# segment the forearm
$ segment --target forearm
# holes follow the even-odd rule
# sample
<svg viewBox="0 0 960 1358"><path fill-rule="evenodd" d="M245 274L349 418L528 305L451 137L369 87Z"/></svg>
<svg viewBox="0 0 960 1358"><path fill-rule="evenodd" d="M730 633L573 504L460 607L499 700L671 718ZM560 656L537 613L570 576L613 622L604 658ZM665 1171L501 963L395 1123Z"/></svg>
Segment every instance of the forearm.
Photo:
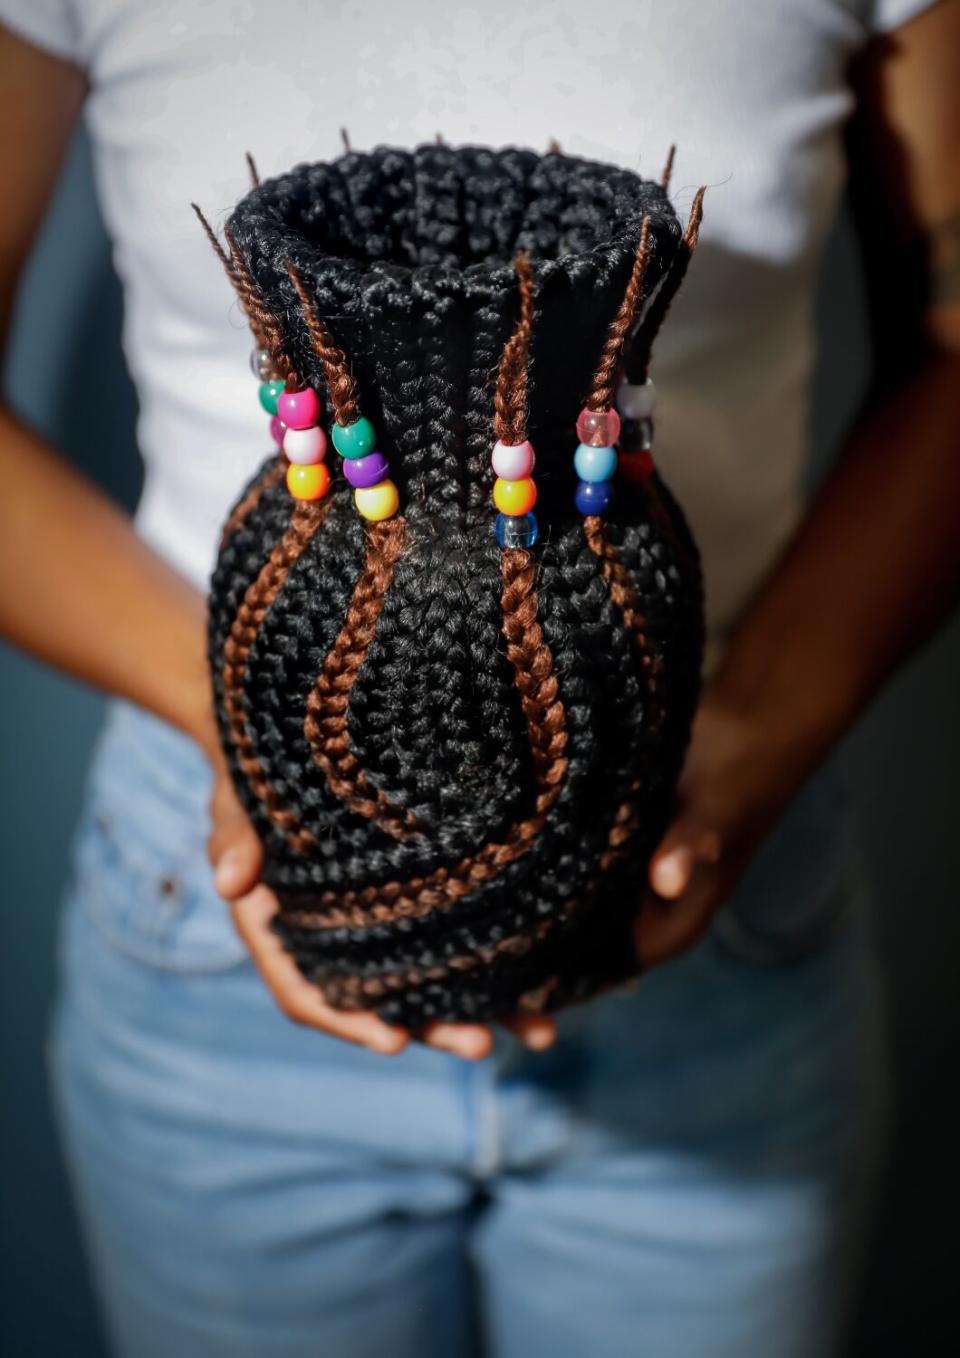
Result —
<svg viewBox="0 0 960 1358"><path fill-rule="evenodd" d="M102 689L134 701L188 732L211 750L213 731L204 648L204 604L201 595L140 542L128 517L24 425L4 410L0 415L0 630L9 641L35 656Z"/></svg>
<svg viewBox="0 0 960 1358"><path fill-rule="evenodd" d="M736 631L711 693L717 700L743 714L760 733L782 765L783 776L795 785L820 762L891 672L940 622L956 599L960 580L960 357L943 355L931 358L919 373L867 410L855 425L842 456L815 500L795 540Z"/></svg>

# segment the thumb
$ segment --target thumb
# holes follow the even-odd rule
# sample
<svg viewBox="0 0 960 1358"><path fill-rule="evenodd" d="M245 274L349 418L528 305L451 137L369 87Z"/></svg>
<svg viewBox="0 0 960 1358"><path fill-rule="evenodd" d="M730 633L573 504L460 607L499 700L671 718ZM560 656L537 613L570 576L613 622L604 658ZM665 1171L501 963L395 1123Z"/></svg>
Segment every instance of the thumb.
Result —
<svg viewBox="0 0 960 1358"><path fill-rule="evenodd" d="M259 881L263 856L262 846L254 828L238 799L229 778L222 778L217 781L211 801L210 810L212 826L207 845L208 855L214 869L214 886L218 893L228 901L232 901L250 892Z"/></svg>
<svg viewBox="0 0 960 1358"><path fill-rule="evenodd" d="M703 826L693 814L682 814L671 824L651 858L648 870L649 885L657 895L668 900L676 900L688 889L697 863L716 864L722 855L722 841L718 831Z"/></svg>

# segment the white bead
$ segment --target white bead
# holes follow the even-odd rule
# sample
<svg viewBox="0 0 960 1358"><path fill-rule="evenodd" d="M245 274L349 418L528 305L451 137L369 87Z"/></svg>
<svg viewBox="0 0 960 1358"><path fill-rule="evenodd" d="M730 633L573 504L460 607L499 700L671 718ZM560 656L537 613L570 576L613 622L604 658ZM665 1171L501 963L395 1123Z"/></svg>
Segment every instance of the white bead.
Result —
<svg viewBox="0 0 960 1358"><path fill-rule="evenodd" d="M286 428L283 438L283 450L292 464L303 465L316 464L324 459L327 451L327 440L324 432L318 425L303 429Z"/></svg>
<svg viewBox="0 0 960 1358"><path fill-rule="evenodd" d="M626 418L638 420L651 416L655 407L656 391L653 381L648 378L644 383L634 385L626 382L621 382L617 390L616 403L619 413Z"/></svg>

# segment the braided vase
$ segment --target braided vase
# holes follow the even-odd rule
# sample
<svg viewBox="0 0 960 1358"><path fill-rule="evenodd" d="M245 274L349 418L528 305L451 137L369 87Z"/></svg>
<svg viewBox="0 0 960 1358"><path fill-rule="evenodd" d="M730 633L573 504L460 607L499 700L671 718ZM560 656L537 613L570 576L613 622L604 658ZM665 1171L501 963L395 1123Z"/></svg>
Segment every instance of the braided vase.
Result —
<svg viewBox="0 0 960 1358"><path fill-rule="evenodd" d="M221 737L238 791L266 847L263 878L280 900L274 926L301 969L336 1007L369 1009L415 1030L431 1019L481 1019L557 1007L624 979L636 970L630 934L650 855L669 818L698 690L703 626L699 563L681 512L656 474L638 483L617 478L614 503L603 518L585 518L574 508L576 419L633 265L644 216L649 219L648 288L654 288L678 250L681 228L662 188L623 169L553 153L430 145L408 151L385 147L295 169L252 190L227 224L232 246L278 326L288 359L331 409L325 378L289 273L290 264L349 362L363 412L373 422L400 496L400 515L384 523L364 522L332 454L333 487L322 502L296 502L284 484L283 456L271 456L239 498L226 524L209 600L209 654ZM491 497L494 380L519 309L513 254L526 250L535 282L528 398L528 435L536 450L538 541L530 550L497 546Z"/></svg>

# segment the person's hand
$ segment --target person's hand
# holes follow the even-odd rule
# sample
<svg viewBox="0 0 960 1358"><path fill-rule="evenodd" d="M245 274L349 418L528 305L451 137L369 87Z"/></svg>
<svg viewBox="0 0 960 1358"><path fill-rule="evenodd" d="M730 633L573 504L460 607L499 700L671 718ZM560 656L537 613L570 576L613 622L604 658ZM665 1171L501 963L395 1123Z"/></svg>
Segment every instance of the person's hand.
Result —
<svg viewBox="0 0 960 1358"><path fill-rule="evenodd" d="M411 1032L388 1024L371 1011L339 1011L324 1002L320 989L304 977L269 925L279 906L274 894L260 882L263 854L259 839L238 798L222 755L210 747L216 777L210 805L211 831L207 846L217 892L229 903L233 922L281 1011L293 1022L309 1026L384 1054L398 1054L411 1042ZM416 1035L421 1041L469 1060L487 1056L493 1047L493 1033L487 1024L433 1022ZM556 1025L549 1016L530 1015L516 1018L504 1024L532 1050L545 1050L556 1038Z"/></svg>
<svg viewBox="0 0 960 1358"><path fill-rule="evenodd" d="M800 785L796 766L785 755L776 734L707 690L700 704L678 790L678 813L652 856L648 872L649 887L636 920L635 939L638 958L643 967L655 966L689 949L706 931L716 910L724 903L762 841Z"/></svg>

